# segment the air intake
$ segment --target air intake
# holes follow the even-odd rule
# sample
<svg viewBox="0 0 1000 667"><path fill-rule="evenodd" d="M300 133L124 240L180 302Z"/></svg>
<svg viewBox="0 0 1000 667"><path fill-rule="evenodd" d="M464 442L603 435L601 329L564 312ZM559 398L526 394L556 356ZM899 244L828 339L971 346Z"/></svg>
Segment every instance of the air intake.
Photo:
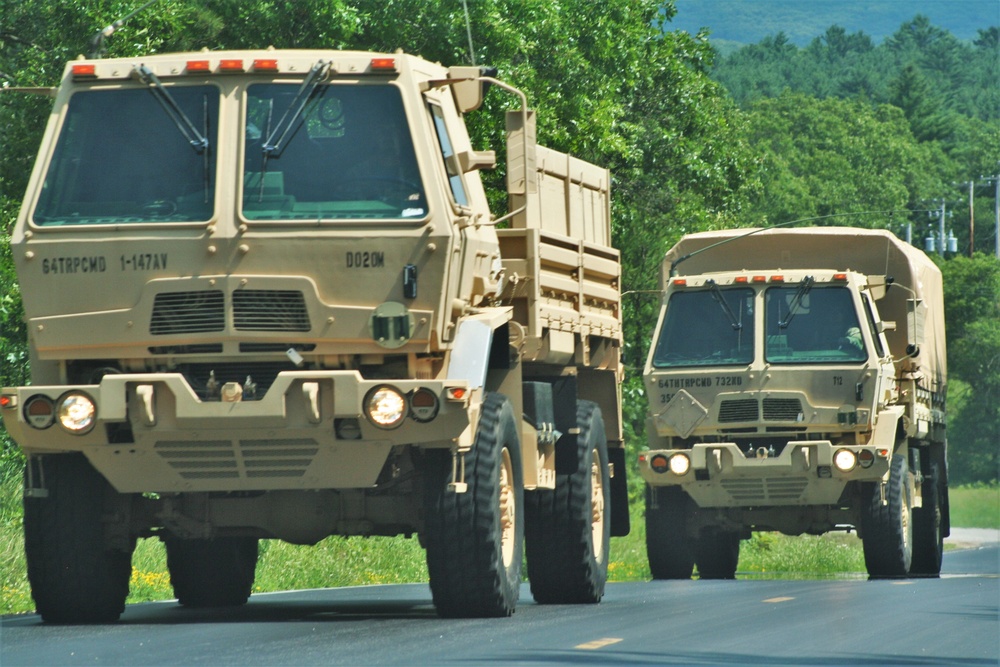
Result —
<svg viewBox="0 0 1000 667"><path fill-rule="evenodd" d="M157 294L154 301L152 317L150 323L150 333L155 335L183 334L224 331L225 325L225 307L223 291L197 291L195 292L173 292Z"/></svg>
<svg viewBox="0 0 1000 667"><path fill-rule="evenodd" d="M769 421L802 421L803 416L801 402L797 399L787 399L765 398L763 401L763 419Z"/></svg>
<svg viewBox="0 0 1000 667"><path fill-rule="evenodd" d="M756 399L741 399L737 400L727 400L722 402L720 406L718 419L720 423L726 423L756 421L759 415L758 408L758 403Z"/></svg>
<svg viewBox="0 0 1000 667"><path fill-rule="evenodd" d="M304 299L302 292L287 290L238 290L232 293L235 329L245 331L262 331L307 332L311 327Z"/></svg>

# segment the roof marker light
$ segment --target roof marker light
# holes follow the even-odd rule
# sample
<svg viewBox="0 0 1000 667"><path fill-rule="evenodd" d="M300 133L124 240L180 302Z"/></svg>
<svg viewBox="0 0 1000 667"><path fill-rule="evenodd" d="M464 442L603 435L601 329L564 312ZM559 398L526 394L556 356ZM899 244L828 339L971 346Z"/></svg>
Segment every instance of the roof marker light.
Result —
<svg viewBox="0 0 1000 667"><path fill-rule="evenodd" d="M270 72L278 72L278 63L276 59L255 59L253 62L253 71Z"/></svg>
<svg viewBox="0 0 1000 667"><path fill-rule="evenodd" d="M747 276L737 276L734 280L735 283L740 284L745 284L749 281L748 280Z"/></svg>
<svg viewBox="0 0 1000 667"><path fill-rule="evenodd" d="M783 283L785 279L783 275L773 275L770 277L770 281L773 282Z"/></svg>
<svg viewBox="0 0 1000 667"><path fill-rule="evenodd" d="M846 281L847 279L847 274L845 273L835 273L833 276L833 280L838 281Z"/></svg>
<svg viewBox="0 0 1000 667"><path fill-rule="evenodd" d="M396 65L395 58L387 57L382 58L373 58L370 63L370 67L372 70L383 71L396 71Z"/></svg>
<svg viewBox="0 0 1000 667"><path fill-rule="evenodd" d="M96 65L92 64L73 64L71 71L74 78L93 78L97 76L96 69Z"/></svg>
<svg viewBox="0 0 1000 667"><path fill-rule="evenodd" d="M687 280L682 278L678 278L673 280L673 285L676 286L687 286Z"/></svg>
<svg viewBox="0 0 1000 667"><path fill-rule="evenodd" d="M186 62L186 73L210 73L210 64L208 60L191 60Z"/></svg>
<svg viewBox="0 0 1000 667"><path fill-rule="evenodd" d="M753 284L754 283L765 283L766 281L766 276L762 275L754 275L752 279Z"/></svg>
<svg viewBox="0 0 1000 667"><path fill-rule="evenodd" d="M229 72L243 72L244 70L243 59L224 59L220 61L219 67L220 71Z"/></svg>

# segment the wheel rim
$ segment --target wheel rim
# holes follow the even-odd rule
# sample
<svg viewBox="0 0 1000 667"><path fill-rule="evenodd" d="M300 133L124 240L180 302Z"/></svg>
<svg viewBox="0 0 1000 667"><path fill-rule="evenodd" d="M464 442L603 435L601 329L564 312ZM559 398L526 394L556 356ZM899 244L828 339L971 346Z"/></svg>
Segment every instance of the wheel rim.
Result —
<svg viewBox="0 0 1000 667"><path fill-rule="evenodd" d="M513 484L514 480L512 464L509 449L503 448L502 453L499 484L500 520L503 562L505 567L510 567L514 559L516 534L516 498Z"/></svg>
<svg viewBox="0 0 1000 667"><path fill-rule="evenodd" d="M595 558L599 563L604 561L604 535L605 513L604 488L602 469L599 453L595 450L592 455L591 472L591 522L593 549Z"/></svg>

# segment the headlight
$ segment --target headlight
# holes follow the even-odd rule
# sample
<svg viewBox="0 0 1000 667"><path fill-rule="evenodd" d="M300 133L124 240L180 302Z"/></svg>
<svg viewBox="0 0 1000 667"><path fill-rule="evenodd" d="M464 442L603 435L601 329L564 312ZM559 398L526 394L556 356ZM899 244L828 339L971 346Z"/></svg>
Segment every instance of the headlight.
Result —
<svg viewBox="0 0 1000 667"><path fill-rule="evenodd" d="M676 454L671 456L669 462L669 466L672 473L679 476L685 475L688 471L690 467L690 460L685 454Z"/></svg>
<svg viewBox="0 0 1000 667"><path fill-rule="evenodd" d="M853 451L845 449L841 449L834 453L833 462L837 469L843 472L848 472L854 468L857 463L857 456Z"/></svg>
<svg viewBox="0 0 1000 667"><path fill-rule="evenodd" d="M368 395L365 402L366 414L371 422L378 427L388 429L395 428L401 424L407 413L407 406L405 398L398 390L388 385L374 388Z"/></svg>
<svg viewBox="0 0 1000 667"><path fill-rule="evenodd" d="M61 396L57 403L57 415L58 421L63 428L74 434L82 434L87 432L94 426L96 415L96 406L88 395L78 392L71 392Z"/></svg>

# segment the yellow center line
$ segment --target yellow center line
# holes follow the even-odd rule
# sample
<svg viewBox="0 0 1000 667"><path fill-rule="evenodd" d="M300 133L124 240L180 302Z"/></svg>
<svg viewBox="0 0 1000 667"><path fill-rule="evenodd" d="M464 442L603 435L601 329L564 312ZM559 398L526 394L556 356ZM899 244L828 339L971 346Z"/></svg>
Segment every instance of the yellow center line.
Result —
<svg viewBox="0 0 1000 667"><path fill-rule="evenodd" d="M624 641L620 638L604 638L581 644L574 647L575 649L588 650L595 650Z"/></svg>
<svg viewBox="0 0 1000 667"><path fill-rule="evenodd" d="M795 599L792 597L776 597L774 598L766 599L762 602L769 603L777 603L789 601Z"/></svg>

